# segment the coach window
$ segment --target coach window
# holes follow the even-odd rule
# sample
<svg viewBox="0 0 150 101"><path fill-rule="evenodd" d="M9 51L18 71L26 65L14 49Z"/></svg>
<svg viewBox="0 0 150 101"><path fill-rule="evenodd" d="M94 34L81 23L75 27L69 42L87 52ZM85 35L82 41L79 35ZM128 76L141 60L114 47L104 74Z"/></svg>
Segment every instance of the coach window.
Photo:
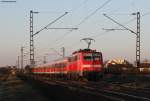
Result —
<svg viewBox="0 0 150 101"><path fill-rule="evenodd" d="M64 63L61 63L61 68L64 68Z"/></svg>
<svg viewBox="0 0 150 101"><path fill-rule="evenodd" d="M59 62L58 67L61 68L61 63L60 64Z"/></svg>
<svg viewBox="0 0 150 101"><path fill-rule="evenodd" d="M84 54L84 60L92 60L92 54Z"/></svg>
<svg viewBox="0 0 150 101"><path fill-rule="evenodd" d="M61 68L65 67L64 66L64 63L61 63Z"/></svg>
<svg viewBox="0 0 150 101"><path fill-rule="evenodd" d="M55 64L56 69L58 66L58 64Z"/></svg>
<svg viewBox="0 0 150 101"><path fill-rule="evenodd" d="M63 67L62 66L62 63L59 63L59 68Z"/></svg>

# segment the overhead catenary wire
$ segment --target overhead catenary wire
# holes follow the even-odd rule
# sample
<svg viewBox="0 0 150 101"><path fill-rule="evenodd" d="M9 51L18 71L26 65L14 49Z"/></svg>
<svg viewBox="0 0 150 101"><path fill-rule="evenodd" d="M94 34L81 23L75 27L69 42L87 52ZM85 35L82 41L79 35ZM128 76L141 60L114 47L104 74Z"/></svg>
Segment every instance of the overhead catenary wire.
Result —
<svg viewBox="0 0 150 101"><path fill-rule="evenodd" d="M88 0L84 0L82 3L82 4L79 5L79 6L73 9L72 9L72 11L70 11L72 13L75 12L76 10L79 9L79 7L86 3ZM51 23L46 26L35 33L34 35L38 34L41 31L45 29L60 29L60 28L47 28L47 26L49 26ZM73 30L77 30L78 28L72 28L72 30L69 30L69 32L67 32L68 33L72 32ZM61 39L64 35L59 38L56 39L54 42L56 43L59 39ZM63 28L63 29L71 29L71 28ZM43 11L41 12L48 13ZM62 28L61 28L62 29ZM65 34L66 34L66 33Z"/></svg>
<svg viewBox="0 0 150 101"><path fill-rule="evenodd" d="M110 1L111 1L113 0L108 0L101 5L95 10L87 16L76 25L76 27L78 27L91 17L101 9L107 5ZM68 30L70 31L63 34L63 35L56 39L53 43L57 44L61 42L61 40L62 40L74 30ZM74 45L78 44L79 45L78 43L80 42L77 42L72 45ZM52 44L51 46L53 46ZM71 45L70 44L70 46L71 46Z"/></svg>
<svg viewBox="0 0 150 101"><path fill-rule="evenodd" d="M77 9L79 9L82 5L85 4L86 2L90 0L85 0L78 7L74 8L70 11L70 14L76 11ZM69 32L67 32L60 37L58 38L54 42L57 42L58 40L63 39L64 36L67 34L68 34L73 31L75 29L69 30ZM51 29L51 28L43 27L47 29ZM77 29L77 28L74 28ZM53 28L52 28L53 29Z"/></svg>
<svg viewBox="0 0 150 101"><path fill-rule="evenodd" d="M81 21L80 23L75 26L77 26L81 25L83 23L96 13L101 9L107 5L110 1L111 1L113 0L108 0L101 5L99 6L101 7L99 7L90 14L87 16L82 20Z"/></svg>
<svg viewBox="0 0 150 101"><path fill-rule="evenodd" d="M87 16L81 21L76 25L76 27L81 25L82 24L96 13L105 6L111 1L113 0L108 0L102 4L95 10ZM62 40L73 31L73 30L74 29L70 30L62 35L63 36L58 37L57 39L52 42L52 43L59 44L61 41ZM89 0L85 0L83 3L83 4L87 2ZM53 44L50 44L51 47L53 47Z"/></svg>
<svg viewBox="0 0 150 101"><path fill-rule="evenodd" d="M86 21L96 13L101 9L105 7L108 3L112 1L113 0L108 0L101 5L95 10L83 19L76 25L74 26L77 27L78 27ZM70 31L65 33L54 41L55 43L62 40L74 30L68 30Z"/></svg>
<svg viewBox="0 0 150 101"><path fill-rule="evenodd" d="M101 36L106 35L111 33L108 33L112 31L108 30L103 32L102 32L95 35L89 36L92 38L96 39L100 37ZM130 23L135 20L136 20L136 16L135 18L133 18L129 20L126 22L123 23L126 25ZM80 41L77 42L72 44L67 46L67 47L71 47L74 46L79 45L79 43ZM150 15L150 11L148 12L147 12L142 15L141 14L141 18L145 16ZM125 14L128 15L132 15L130 14ZM117 28L118 28L118 26L114 27Z"/></svg>
<svg viewBox="0 0 150 101"><path fill-rule="evenodd" d="M82 4L86 4L89 0L84 0L83 2L76 7L71 10L70 12L72 13L76 11L84 5Z"/></svg>
<svg viewBox="0 0 150 101"><path fill-rule="evenodd" d="M62 36L59 37L54 40L55 44L57 41L63 40L65 36L66 36L71 33L74 29L73 29L71 30L70 30L62 35ZM90 0L85 0L77 7L73 8L70 12L70 14L73 13L78 9L84 4L88 1Z"/></svg>
<svg viewBox="0 0 150 101"><path fill-rule="evenodd" d="M104 35L107 33L111 31L104 32L100 33L93 36L94 38L98 38L99 36ZM124 23L127 24L135 20L135 18L132 18L132 19ZM150 12L148 12L140 16L143 17L150 14ZM65 35L62 36L62 37L60 37L61 41L62 39L65 38ZM70 45L70 46L74 46L75 44L78 44L78 42L76 43L75 44L73 43L74 45ZM69 30L69 33L67 32L68 34L72 32L70 32L71 30ZM60 41L59 39L55 41ZM128 14L124 14L124 15L128 15ZM123 14L122 14L123 15Z"/></svg>
<svg viewBox="0 0 150 101"><path fill-rule="evenodd" d="M125 26L119 23L110 17L105 14L103 14L103 15L115 23L122 27L126 30L128 30L132 33L137 34L137 33ZM113 28L112 30L114 30Z"/></svg>
<svg viewBox="0 0 150 101"><path fill-rule="evenodd" d="M57 18L53 21L48 24L44 27L40 29L40 30L33 34L33 36L37 35L39 33L45 29L46 29L51 25L61 18L67 14L69 13L67 12L65 12L65 13Z"/></svg>
<svg viewBox="0 0 150 101"><path fill-rule="evenodd" d="M90 37L95 38L99 38L99 36L105 35L107 33L112 32L108 30L103 32L102 32L92 36ZM136 17L135 17L131 19L126 22L122 23L125 25L129 24L130 23L135 20L136 20ZM141 15L141 18L145 16L150 15L150 11L148 12L147 12ZM118 26L117 26L113 28L118 28Z"/></svg>
<svg viewBox="0 0 150 101"><path fill-rule="evenodd" d="M106 31L108 32L103 32L92 36L95 38L98 38L99 36L104 35L109 32L111 31ZM140 16L142 17L150 14L150 12L148 12L142 15ZM135 20L135 18L132 19L127 22L124 23L127 24ZM65 38L66 35L62 35L63 38L62 38L60 37L61 40L64 38ZM69 30L69 33L67 32L69 34L71 30ZM59 39L55 41L60 41ZM78 44L78 43L77 42L77 44ZM70 44L70 46L71 46L71 45Z"/></svg>

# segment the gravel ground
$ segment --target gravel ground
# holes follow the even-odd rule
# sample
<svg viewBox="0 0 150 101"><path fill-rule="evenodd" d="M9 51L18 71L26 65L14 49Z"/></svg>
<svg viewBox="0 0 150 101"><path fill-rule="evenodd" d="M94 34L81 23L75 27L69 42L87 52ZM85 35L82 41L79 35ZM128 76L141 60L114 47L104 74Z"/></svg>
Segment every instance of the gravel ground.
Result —
<svg viewBox="0 0 150 101"><path fill-rule="evenodd" d="M14 75L8 74L4 74L6 75L0 75L0 101L52 101L46 97L39 91L28 84L24 82L18 78Z"/></svg>

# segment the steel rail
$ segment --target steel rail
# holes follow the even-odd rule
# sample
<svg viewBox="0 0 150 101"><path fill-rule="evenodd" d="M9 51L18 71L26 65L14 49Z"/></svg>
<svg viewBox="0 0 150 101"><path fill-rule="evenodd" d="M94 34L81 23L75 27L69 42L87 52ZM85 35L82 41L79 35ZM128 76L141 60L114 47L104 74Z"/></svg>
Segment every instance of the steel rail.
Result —
<svg viewBox="0 0 150 101"><path fill-rule="evenodd" d="M80 91L85 93L97 95L102 96L109 99L117 101L125 101L131 99L130 101L150 101L150 99L145 97L133 95L134 94L129 94L121 92L114 91L102 89L101 89L97 86L99 85L93 86L94 84L85 83L77 82L71 82L73 81L67 82L59 81L55 81L58 85L62 86L74 91Z"/></svg>

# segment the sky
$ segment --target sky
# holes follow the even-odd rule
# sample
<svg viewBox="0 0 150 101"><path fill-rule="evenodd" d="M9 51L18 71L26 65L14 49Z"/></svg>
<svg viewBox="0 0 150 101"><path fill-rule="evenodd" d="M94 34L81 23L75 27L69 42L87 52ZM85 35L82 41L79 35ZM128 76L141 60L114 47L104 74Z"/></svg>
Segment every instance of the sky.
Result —
<svg viewBox="0 0 150 101"><path fill-rule="evenodd" d="M31 10L39 12L38 14L34 14L34 32L36 32L66 12L68 12L68 14L64 16L49 27L50 28L78 28L78 30L72 30L72 31L64 29L45 29L38 34L34 37L35 45L35 57L37 64L41 64L43 60L43 56L46 56L47 62L61 57L57 54L62 52L62 47L65 47L67 57L74 51L88 47L84 41L79 41L83 38L92 38L96 41L91 44L91 48L103 53L104 60L114 59L118 58L125 59L131 62L135 62L136 37L134 34L126 30L119 30L107 32L103 28L107 29L112 28L116 28L120 29L121 27L114 23L103 15L104 13L111 17L120 23L134 31L136 31L136 16L131 14L133 13L140 12L141 16L141 61L148 59L150 60L150 54L149 56L150 49L149 45L150 41L150 28L149 30L150 22L149 18L150 16L150 0L16 0L16 3L4 3L0 2L0 55L0 66L12 65L16 65L17 57L21 55L20 49L23 45L24 49L25 58L24 56L24 65L29 64L29 41L30 37L29 28L29 15Z"/></svg>

